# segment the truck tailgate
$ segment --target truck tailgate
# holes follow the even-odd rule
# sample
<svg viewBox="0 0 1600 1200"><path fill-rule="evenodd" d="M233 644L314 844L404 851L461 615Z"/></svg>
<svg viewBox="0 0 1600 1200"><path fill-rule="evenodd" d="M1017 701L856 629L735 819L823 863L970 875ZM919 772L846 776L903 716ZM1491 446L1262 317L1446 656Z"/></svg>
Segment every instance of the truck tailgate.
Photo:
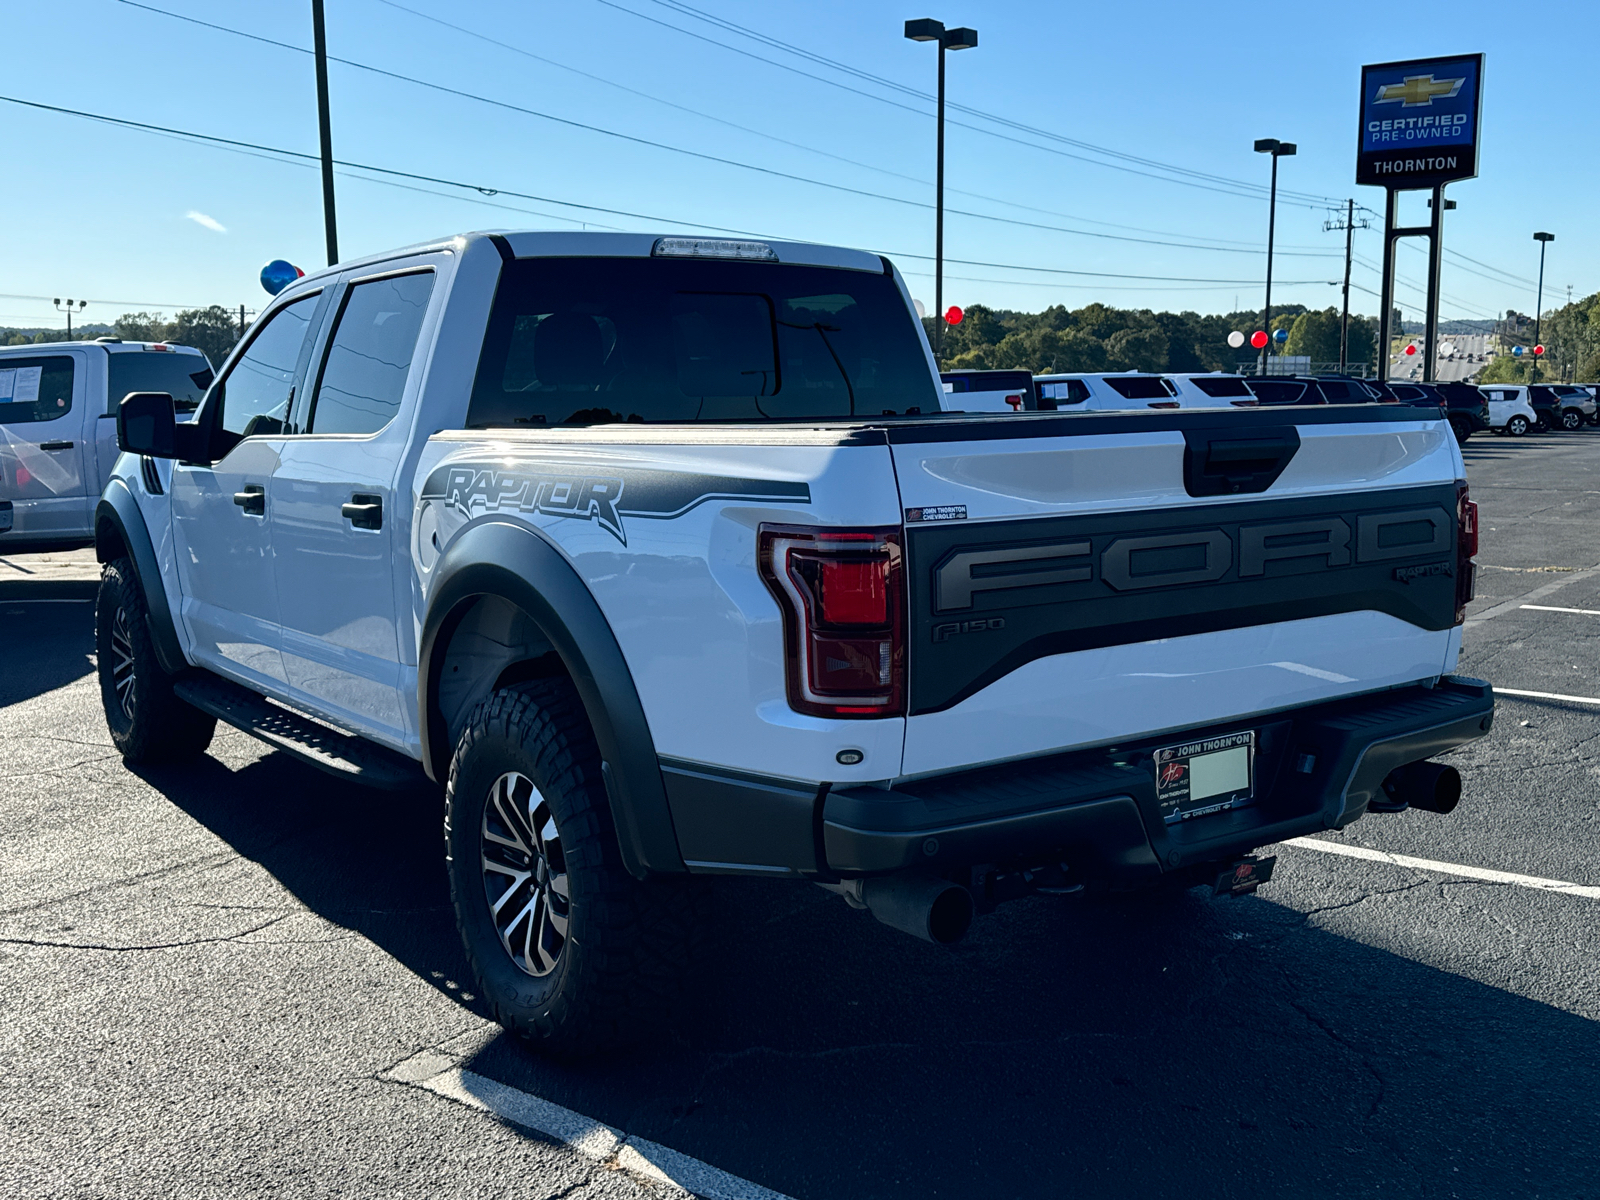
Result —
<svg viewBox="0 0 1600 1200"><path fill-rule="evenodd" d="M903 771L907 775L1160 734L1432 678L1450 669L1460 642L1455 627L1458 451L1446 423L1408 410L1364 406L1312 409L1013 417L889 430L904 505L909 606L909 715Z"/></svg>

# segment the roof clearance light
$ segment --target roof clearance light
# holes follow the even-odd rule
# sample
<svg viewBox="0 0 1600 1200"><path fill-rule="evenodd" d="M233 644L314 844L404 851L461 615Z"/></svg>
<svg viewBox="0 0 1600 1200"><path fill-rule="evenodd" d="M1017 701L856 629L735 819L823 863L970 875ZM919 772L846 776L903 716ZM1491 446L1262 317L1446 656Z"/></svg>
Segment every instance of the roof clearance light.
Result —
<svg viewBox="0 0 1600 1200"><path fill-rule="evenodd" d="M768 245L760 242L719 239L705 239L665 237L656 240L652 249L652 257L681 257L735 259L752 261L779 262L778 254Z"/></svg>

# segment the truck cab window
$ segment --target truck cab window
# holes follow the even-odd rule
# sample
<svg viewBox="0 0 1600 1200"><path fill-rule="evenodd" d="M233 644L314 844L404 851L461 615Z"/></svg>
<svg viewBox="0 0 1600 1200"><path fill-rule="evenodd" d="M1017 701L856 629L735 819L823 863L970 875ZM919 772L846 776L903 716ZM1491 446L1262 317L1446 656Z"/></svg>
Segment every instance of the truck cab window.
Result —
<svg viewBox="0 0 1600 1200"><path fill-rule="evenodd" d="M225 452L246 436L283 434L292 398L296 367L315 308L316 293L298 299L276 312L254 336L242 357L236 361L227 375L215 385L213 402L221 407L215 427L225 437L218 449Z"/></svg>
<svg viewBox="0 0 1600 1200"><path fill-rule="evenodd" d="M346 295L330 344L314 398L307 433L371 434L385 427L398 411L435 278L431 270L354 284Z"/></svg>

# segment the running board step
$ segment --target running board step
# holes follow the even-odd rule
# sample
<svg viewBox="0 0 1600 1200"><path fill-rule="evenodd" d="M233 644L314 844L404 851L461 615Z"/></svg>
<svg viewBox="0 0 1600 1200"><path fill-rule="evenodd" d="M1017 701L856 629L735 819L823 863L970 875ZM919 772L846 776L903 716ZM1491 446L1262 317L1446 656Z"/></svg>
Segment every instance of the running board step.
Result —
<svg viewBox="0 0 1600 1200"><path fill-rule="evenodd" d="M391 790L411 787L426 782L419 764L395 752L300 715L244 687L203 670L194 669L174 680L173 691L188 703L306 763L348 781L369 787Z"/></svg>

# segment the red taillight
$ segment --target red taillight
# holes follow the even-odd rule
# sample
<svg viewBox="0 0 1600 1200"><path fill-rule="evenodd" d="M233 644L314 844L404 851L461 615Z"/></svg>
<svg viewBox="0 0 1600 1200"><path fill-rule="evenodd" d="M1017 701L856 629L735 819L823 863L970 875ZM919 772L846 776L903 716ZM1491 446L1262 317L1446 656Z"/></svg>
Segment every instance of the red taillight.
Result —
<svg viewBox="0 0 1600 1200"><path fill-rule="evenodd" d="M905 625L899 528L841 530L763 524L759 533L761 575L780 605L784 617L787 689L791 708L810 715L859 718L904 714Z"/></svg>
<svg viewBox="0 0 1600 1200"><path fill-rule="evenodd" d="M1251 406L1259 406L1259 399L1254 399L1234 400L1230 401L1231 405L1240 407Z"/></svg>
<svg viewBox="0 0 1600 1200"><path fill-rule="evenodd" d="M1163 402L1149 402L1148 407L1154 409L1178 409L1181 405L1176 401L1165 401Z"/></svg>
<svg viewBox="0 0 1600 1200"><path fill-rule="evenodd" d="M1456 601L1455 624L1462 624L1466 618L1466 605L1474 598L1475 566L1472 560L1478 552L1479 544L1478 506L1470 498L1466 481L1457 481L1458 542L1456 568Z"/></svg>
<svg viewBox="0 0 1600 1200"><path fill-rule="evenodd" d="M1024 397L1020 394L1016 395L1007 395L1004 400L1015 411L1019 411L1023 408L1024 402Z"/></svg>

